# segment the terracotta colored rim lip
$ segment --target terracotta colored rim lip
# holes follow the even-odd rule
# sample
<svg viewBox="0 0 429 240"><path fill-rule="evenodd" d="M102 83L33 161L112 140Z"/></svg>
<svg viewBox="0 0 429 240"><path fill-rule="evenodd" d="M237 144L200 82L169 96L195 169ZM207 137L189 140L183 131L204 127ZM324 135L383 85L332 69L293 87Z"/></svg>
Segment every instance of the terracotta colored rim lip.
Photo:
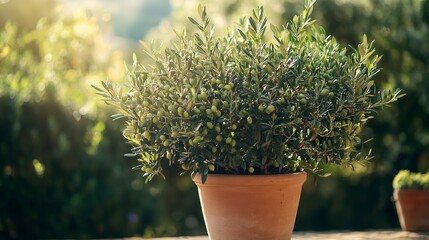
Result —
<svg viewBox="0 0 429 240"><path fill-rule="evenodd" d="M194 179L195 184L200 185L208 186L219 185L223 185L227 182L231 184L243 186L255 185L253 186L261 185L265 185L268 183L275 185L296 184L303 184L307 177L307 172L300 172L298 173L279 174L259 175L239 175L217 174L209 174L205 183L204 184L201 182L201 178L199 174L196 175Z"/></svg>
<svg viewBox="0 0 429 240"><path fill-rule="evenodd" d="M429 196L429 189L394 189L393 195L395 200L397 200L399 196L405 196L417 194L421 194Z"/></svg>
<svg viewBox="0 0 429 240"><path fill-rule="evenodd" d="M393 191L404 193L420 192L429 192L429 189L396 189Z"/></svg>

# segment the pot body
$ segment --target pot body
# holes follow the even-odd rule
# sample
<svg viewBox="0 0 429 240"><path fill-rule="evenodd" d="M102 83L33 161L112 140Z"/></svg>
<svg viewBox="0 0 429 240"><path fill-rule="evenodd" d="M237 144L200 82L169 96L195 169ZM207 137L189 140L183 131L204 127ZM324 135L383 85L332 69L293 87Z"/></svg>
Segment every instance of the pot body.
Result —
<svg viewBox="0 0 429 240"><path fill-rule="evenodd" d="M209 237L212 240L255 240L259 239L282 240L291 239L301 193L302 186L306 179L307 174L303 172L301 173L274 175L223 175L209 174L205 183L201 182L200 175L196 175L193 181L197 184L202 209Z"/></svg>
<svg viewBox="0 0 429 240"><path fill-rule="evenodd" d="M408 231L421 232L429 232L429 190L415 190L411 189L409 190L394 190L394 198L397 211L400 223L402 230Z"/></svg>

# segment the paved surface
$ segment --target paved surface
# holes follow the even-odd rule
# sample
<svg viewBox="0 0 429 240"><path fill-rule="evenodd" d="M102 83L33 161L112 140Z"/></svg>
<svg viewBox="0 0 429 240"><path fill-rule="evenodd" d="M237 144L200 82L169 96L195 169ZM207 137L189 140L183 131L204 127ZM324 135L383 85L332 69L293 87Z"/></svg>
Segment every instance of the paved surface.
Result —
<svg viewBox="0 0 429 240"><path fill-rule="evenodd" d="M414 233L402 231L366 231L364 232L297 232L293 234L292 240L409 240L407 239L416 240L429 240L429 233ZM196 236L194 237L178 237L156 238L152 238L152 240L209 240L208 236ZM140 240L142 239L136 238L129 238L129 240Z"/></svg>
<svg viewBox="0 0 429 240"><path fill-rule="evenodd" d="M368 231L366 232L325 232L327 233L319 232L307 232L294 234L292 240L320 240L324 239L337 240L392 240L420 239L424 239L429 240L429 233L414 233L402 231Z"/></svg>

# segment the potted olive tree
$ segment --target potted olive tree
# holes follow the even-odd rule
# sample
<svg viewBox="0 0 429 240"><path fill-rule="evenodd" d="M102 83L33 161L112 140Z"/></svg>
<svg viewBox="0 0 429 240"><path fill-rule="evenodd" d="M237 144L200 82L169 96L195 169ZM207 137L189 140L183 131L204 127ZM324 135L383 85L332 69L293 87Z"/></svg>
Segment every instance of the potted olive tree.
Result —
<svg viewBox="0 0 429 240"><path fill-rule="evenodd" d="M392 183L394 190L394 199L401 228L406 231L429 232L429 172L425 173L413 173L408 170L400 170L394 178Z"/></svg>
<svg viewBox="0 0 429 240"><path fill-rule="evenodd" d="M136 167L143 171L148 181L157 175L162 175L163 168L173 164L180 164L185 171L189 171L198 187L205 220L210 239L287 239L291 237L302 186L306 178L306 170L324 176L323 166L333 164L353 166L357 162L368 160L368 156L357 151L363 145L359 135L363 125L383 106L395 101L400 97L400 91L377 92L374 88L372 77L380 71L376 66L381 57L374 54L372 43L364 36L361 44L349 54L321 28L314 26L310 16L314 2L306 1L304 10L283 27L268 24L262 7L255 8L251 16L240 19L240 26L229 30L225 36L218 38L204 7L198 7L201 20L189 19L199 31L190 37L184 32L168 47L151 48L143 44L151 63L141 64L135 56L133 65L129 72L129 86L124 89L108 81L103 83L103 88L94 87L107 103L116 106L119 111L113 118L126 118L123 134L132 146L130 156L137 156L140 164Z"/></svg>

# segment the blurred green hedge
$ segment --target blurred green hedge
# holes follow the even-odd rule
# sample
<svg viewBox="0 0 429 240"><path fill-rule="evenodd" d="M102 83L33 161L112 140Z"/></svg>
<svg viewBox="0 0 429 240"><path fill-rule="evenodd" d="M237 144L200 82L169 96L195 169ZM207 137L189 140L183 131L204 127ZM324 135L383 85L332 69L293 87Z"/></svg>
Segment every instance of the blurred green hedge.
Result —
<svg viewBox="0 0 429 240"><path fill-rule="evenodd" d="M156 221L156 209L150 206L157 200L147 191L141 191L141 182L129 173L129 165L120 162L125 150L121 135L113 134L118 131L117 127L85 118L77 120L58 103L50 100L43 100L39 102L26 102L19 106L10 96L3 96L0 100L0 111L5 114L0 115L0 154L1 164L0 187L2 194L0 202L0 232L8 237L23 239L46 238L63 238L118 237L133 233L137 229ZM88 145L84 140L94 133L95 128L102 128L102 138L96 151L88 151ZM140 219L136 220L137 215Z"/></svg>
<svg viewBox="0 0 429 240"><path fill-rule="evenodd" d="M122 156L127 150L117 124L107 120L94 120L84 117L77 120L63 106L52 100L46 99L39 102L26 102L19 105L11 96L2 96L0 100L0 112L7 113L0 115L0 167L2 171L0 175L0 238L34 239L43 238L110 238L130 236L137 234L151 236L183 234L204 234L198 206L196 192L187 195L183 192L195 190L187 178L170 177L169 181L176 181L169 185L160 180L145 186L143 178L131 171L133 164ZM95 151L85 140L95 134L101 134L101 139Z"/></svg>

